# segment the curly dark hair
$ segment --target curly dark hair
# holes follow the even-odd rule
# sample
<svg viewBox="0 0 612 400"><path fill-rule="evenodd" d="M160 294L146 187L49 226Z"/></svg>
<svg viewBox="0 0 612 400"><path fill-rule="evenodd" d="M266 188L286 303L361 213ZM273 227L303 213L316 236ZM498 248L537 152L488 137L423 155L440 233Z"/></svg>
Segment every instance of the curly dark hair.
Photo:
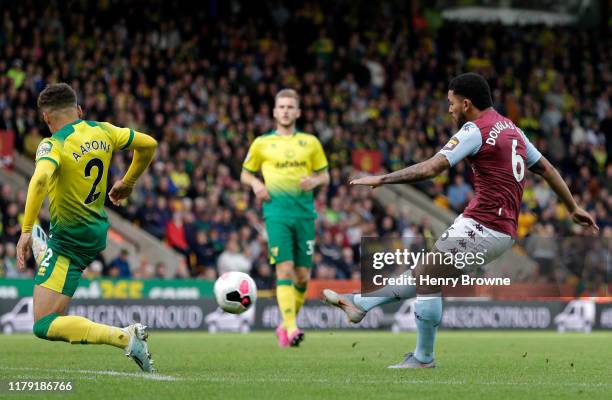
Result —
<svg viewBox="0 0 612 400"><path fill-rule="evenodd" d="M485 78L478 74L474 73L464 73L454 78L449 85L449 90L453 91L455 95L461 96L470 100L477 109L483 110L492 106L492 99L489 85Z"/></svg>
<svg viewBox="0 0 612 400"><path fill-rule="evenodd" d="M65 83L59 83L55 84L48 84L38 97L37 104L40 109L46 111L54 111L77 106L77 96L75 92L71 87L71 86Z"/></svg>

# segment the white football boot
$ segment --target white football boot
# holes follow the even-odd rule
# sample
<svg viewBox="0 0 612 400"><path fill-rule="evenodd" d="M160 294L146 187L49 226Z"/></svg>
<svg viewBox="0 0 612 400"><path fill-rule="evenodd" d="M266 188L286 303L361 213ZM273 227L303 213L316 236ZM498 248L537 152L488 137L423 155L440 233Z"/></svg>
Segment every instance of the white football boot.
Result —
<svg viewBox="0 0 612 400"><path fill-rule="evenodd" d="M125 349L127 357L135 361L138 366L145 372L152 373L156 372L153 366L154 363L148 350L147 342L148 334L148 330L146 326L139 323L136 323L122 329L129 334L130 338L128 346Z"/></svg>

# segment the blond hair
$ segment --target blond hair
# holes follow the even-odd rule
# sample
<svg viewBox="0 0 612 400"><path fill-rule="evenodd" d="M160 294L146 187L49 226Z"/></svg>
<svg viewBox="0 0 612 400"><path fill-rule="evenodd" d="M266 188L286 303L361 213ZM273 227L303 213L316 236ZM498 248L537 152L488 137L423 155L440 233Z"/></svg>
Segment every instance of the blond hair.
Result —
<svg viewBox="0 0 612 400"><path fill-rule="evenodd" d="M277 102L279 98L292 98L296 100L297 106L299 109L300 102L300 98L297 92L293 89L282 89L276 94L275 99L275 103Z"/></svg>

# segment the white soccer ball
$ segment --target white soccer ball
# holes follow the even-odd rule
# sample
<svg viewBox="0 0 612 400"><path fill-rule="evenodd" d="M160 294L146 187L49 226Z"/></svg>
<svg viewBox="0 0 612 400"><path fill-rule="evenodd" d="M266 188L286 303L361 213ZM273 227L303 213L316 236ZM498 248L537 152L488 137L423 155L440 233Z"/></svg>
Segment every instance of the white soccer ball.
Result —
<svg viewBox="0 0 612 400"><path fill-rule="evenodd" d="M239 314L244 312L253 306L256 300L257 294L257 289L255 283L251 277L245 273L233 271L235 272L227 272L221 275L216 281L214 287L214 292L217 303L220 308L229 313L235 314Z"/></svg>

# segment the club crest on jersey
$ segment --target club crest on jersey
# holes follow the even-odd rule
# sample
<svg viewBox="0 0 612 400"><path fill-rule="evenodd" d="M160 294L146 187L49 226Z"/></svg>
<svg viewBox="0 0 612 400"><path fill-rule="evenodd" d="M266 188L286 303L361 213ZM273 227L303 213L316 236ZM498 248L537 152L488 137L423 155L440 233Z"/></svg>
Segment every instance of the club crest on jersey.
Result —
<svg viewBox="0 0 612 400"><path fill-rule="evenodd" d="M452 137L442 150L448 150L450 151L454 149L460 142L458 138L456 137Z"/></svg>
<svg viewBox="0 0 612 400"><path fill-rule="evenodd" d="M37 159L46 155L50 153L52 148L52 143L48 142L44 142L39 145L36 155Z"/></svg>

